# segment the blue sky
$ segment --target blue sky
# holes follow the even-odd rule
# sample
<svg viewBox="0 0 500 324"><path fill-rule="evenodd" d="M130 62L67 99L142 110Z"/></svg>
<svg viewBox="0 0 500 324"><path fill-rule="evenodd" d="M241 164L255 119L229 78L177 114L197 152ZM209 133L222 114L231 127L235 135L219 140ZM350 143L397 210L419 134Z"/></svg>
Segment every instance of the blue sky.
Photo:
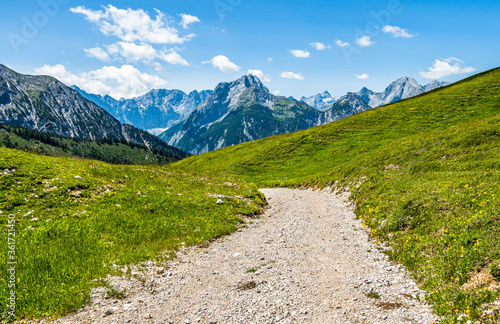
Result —
<svg viewBox="0 0 500 324"><path fill-rule="evenodd" d="M154 88L180 89L184 91L212 89L221 81L230 81L250 72L258 75L271 90L281 95L306 96L327 90L334 95L342 95L349 91L358 91L363 85L375 91L382 91L389 83L402 76L414 77L422 84L438 79L453 82L475 73L499 66L500 40L500 1L416 1L396 0L378 1L276 0L229 0L137 1L17 0L0 3L2 17L0 24L3 40L0 44L0 62L22 73L52 75L69 85L76 84L88 92L107 94L117 97L134 97Z"/></svg>

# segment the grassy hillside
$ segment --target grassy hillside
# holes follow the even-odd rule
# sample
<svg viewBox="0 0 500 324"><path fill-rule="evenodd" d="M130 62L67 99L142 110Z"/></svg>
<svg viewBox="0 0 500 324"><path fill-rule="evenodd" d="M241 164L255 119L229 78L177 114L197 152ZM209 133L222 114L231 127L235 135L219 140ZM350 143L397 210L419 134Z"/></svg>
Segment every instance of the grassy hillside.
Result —
<svg viewBox="0 0 500 324"><path fill-rule="evenodd" d="M114 265L123 265L147 260L168 258L180 245L198 244L234 231L240 222L239 215L251 215L257 213L263 204L263 198L254 186L232 178L197 175L176 170L168 166L117 166L95 161L48 157L0 147L0 225L4 228L0 240L0 322L9 319L6 304L9 293L8 250L15 251L16 271L16 314L21 317L30 318L48 317L63 314L78 309L86 300L91 287L97 284L91 280L113 273ZM15 234L15 241L8 241L8 231ZM217 204L217 195L224 195L223 204Z"/></svg>
<svg viewBox="0 0 500 324"><path fill-rule="evenodd" d="M373 236L388 243L391 247L389 253L393 259L403 263L430 294L428 298L437 313L446 317L448 322L466 322L472 319L487 322L497 315L487 315L488 304L500 297L498 286L500 278L500 151L500 69L494 69L441 89L390 105L371 110L330 124L291 134L277 136L220 150L178 162L174 167L188 171L215 174L229 174L240 177L261 187L286 186L307 187L334 185L351 189L357 213L372 230Z"/></svg>

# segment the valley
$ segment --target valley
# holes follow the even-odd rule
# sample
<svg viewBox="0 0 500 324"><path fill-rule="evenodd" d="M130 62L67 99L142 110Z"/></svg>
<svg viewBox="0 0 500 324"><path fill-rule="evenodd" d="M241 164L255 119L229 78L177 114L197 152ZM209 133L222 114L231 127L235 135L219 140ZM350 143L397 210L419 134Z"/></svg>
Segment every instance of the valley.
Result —
<svg viewBox="0 0 500 324"><path fill-rule="evenodd" d="M357 95L346 95L325 112L272 95L244 76L236 87L226 84L209 96L205 102L218 102L220 110L213 119L194 114L200 126L233 117L243 112L263 112L266 103L287 116L292 102L294 114L308 112L318 126L231 146L195 156L180 153L167 165L113 165L91 160L71 158L73 150L87 140L58 135L48 136L16 126L3 126L2 136L19 145L32 145L32 138L39 138L40 148L59 152L51 157L0 147L0 209L3 223L7 222L7 216L15 218L18 236L17 257L25 263L16 273L19 279L17 306L19 314L27 319L62 317L81 308L95 288L117 300L142 296L146 291L134 286L121 291L107 275L124 276L133 283L149 282L141 276L154 267L168 267L178 248L197 245L208 246L216 239L238 230L253 236L252 223L279 220L262 213L267 201L258 188L333 188L346 194L361 225L355 225L366 245L366 233L382 245L365 246L366 250L384 249L387 261L395 262L405 268L418 286L417 295L422 295L442 321L457 322L455 314L465 312L468 317L487 322L493 312L500 292L497 288L498 246L499 144L500 69L493 69L448 86L388 105L372 109ZM378 303L361 294L351 307L343 301L339 312L302 314L302 319L311 321L322 316L367 316L357 311L367 304L377 311L383 305L402 303L399 308L423 307L412 299L394 299L398 292L374 291L384 299ZM279 209L289 211L292 219L309 212L291 199L311 191L291 191ZM153 135L141 135L147 142L136 139L131 142L151 145L134 148L123 138L120 143L132 149L150 150L156 141ZM103 322L113 319L106 301L102 301ZM256 284L275 292L281 286L252 279ZM128 126L133 134L147 134L130 126L122 125L110 116L108 120L123 129ZM347 210L345 202L317 213L325 215L338 208ZM224 97L225 89L240 89L237 96ZM353 248L341 253L345 257L362 253ZM14 103L32 103L19 94ZM102 144L114 146L112 138L100 139ZM367 269L372 265L368 259L357 261ZM298 263L296 269L311 268L308 264ZM361 274L348 283L354 283L368 275ZM321 117L332 122L320 126ZM237 102L232 113L230 97ZM270 207L273 211L273 194L270 190ZM352 116L333 121L345 113ZM249 273L235 278L250 279ZM385 315L375 312L377 321ZM38 115L31 115L29 120L36 121ZM477 283L477 276L488 278ZM332 241L336 233L326 234ZM275 311L282 320L285 313ZM291 230L294 226L276 225ZM7 269L5 258L0 268ZM41 115L51 119L57 114ZM3 292L8 283L1 281ZM97 106L88 106L103 114ZM240 312L233 316L249 317ZM385 262L380 269L391 267ZM159 300L151 296L153 305ZM410 282L404 287L416 287ZM83 99L81 104L92 105ZM292 294L310 293L297 291Z"/></svg>

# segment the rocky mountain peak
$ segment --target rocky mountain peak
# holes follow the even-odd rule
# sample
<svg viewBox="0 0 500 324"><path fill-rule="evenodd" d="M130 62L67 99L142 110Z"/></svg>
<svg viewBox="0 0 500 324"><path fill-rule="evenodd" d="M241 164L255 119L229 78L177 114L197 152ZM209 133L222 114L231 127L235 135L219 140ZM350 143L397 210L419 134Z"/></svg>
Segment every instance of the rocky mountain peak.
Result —
<svg viewBox="0 0 500 324"><path fill-rule="evenodd" d="M371 93L372 95L373 91L372 91L366 87L364 87L358 92L361 93Z"/></svg>
<svg viewBox="0 0 500 324"><path fill-rule="evenodd" d="M223 82L218 85L214 91L219 93L227 91L228 88L231 93L231 97L238 96L244 91L253 87L257 90L269 93L269 89L265 86L257 76L251 74L247 74L236 80L231 82Z"/></svg>
<svg viewBox="0 0 500 324"><path fill-rule="evenodd" d="M252 74L248 74L241 78L245 78L247 83L249 84L249 88L250 87L254 84L258 87L257 88L261 89L262 91L269 92L269 90L261 81L258 77Z"/></svg>
<svg viewBox="0 0 500 324"><path fill-rule="evenodd" d="M441 82L436 80L433 80L432 82L424 86L425 92L433 90L437 88L443 87L448 85L451 84L451 83L444 81Z"/></svg>
<svg viewBox="0 0 500 324"><path fill-rule="evenodd" d="M341 106L348 106L352 108L356 108L356 110L362 111L366 110L370 108L361 97L356 94L357 93L348 92L348 93L339 99L334 105Z"/></svg>
<svg viewBox="0 0 500 324"><path fill-rule="evenodd" d="M417 81L413 78L409 77L403 77L393 82L389 85L387 89L393 89L399 87L405 88L407 89L409 88L420 89L421 87Z"/></svg>
<svg viewBox="0 0 500 324"><path fill-rule="evenodd" d="M340 97L334 97L326 90L322 93L321 93L308 97L302 97L301 100L303 102L314 108L322 110L330 106L337 101Z"/></svg>
<svg viewBox="0 0 500 324"><path fill-rule="evenodd" d="M364 101L372 107L376 107L396 102L400 100L412 97L420 94L449 84L450 83L434 81L425 86L420 85L414 78L408 77L402 77L393 82L382 92L376 93L364 87L360 91L356 93Z"/></svg>

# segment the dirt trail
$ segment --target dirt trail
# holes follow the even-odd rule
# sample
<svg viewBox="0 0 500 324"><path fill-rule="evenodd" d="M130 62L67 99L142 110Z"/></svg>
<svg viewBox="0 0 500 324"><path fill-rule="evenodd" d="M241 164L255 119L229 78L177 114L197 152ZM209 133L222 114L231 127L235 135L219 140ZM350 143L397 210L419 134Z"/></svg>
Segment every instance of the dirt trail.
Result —
<svg viewBox="0 0 500 324"><path fill-rule="evenodd" d="M437 320L428 307L417 301L424 295L408 277L400 266L391 264L362 229L361 222L356 219L345 195L336 195L323 191L279 189L264 189L270 207L264 215L240 231L206 247L186 248L178 253L178 258L170 263L166 269L158 268L151 264L142 272L135 273L139 279L124 280L119 278L110 279L116 290L126 289L126 299L103 298L103 292L95 291L92 303L76 313L56 322L63 323L344 323L430 323Z"/></svg>

